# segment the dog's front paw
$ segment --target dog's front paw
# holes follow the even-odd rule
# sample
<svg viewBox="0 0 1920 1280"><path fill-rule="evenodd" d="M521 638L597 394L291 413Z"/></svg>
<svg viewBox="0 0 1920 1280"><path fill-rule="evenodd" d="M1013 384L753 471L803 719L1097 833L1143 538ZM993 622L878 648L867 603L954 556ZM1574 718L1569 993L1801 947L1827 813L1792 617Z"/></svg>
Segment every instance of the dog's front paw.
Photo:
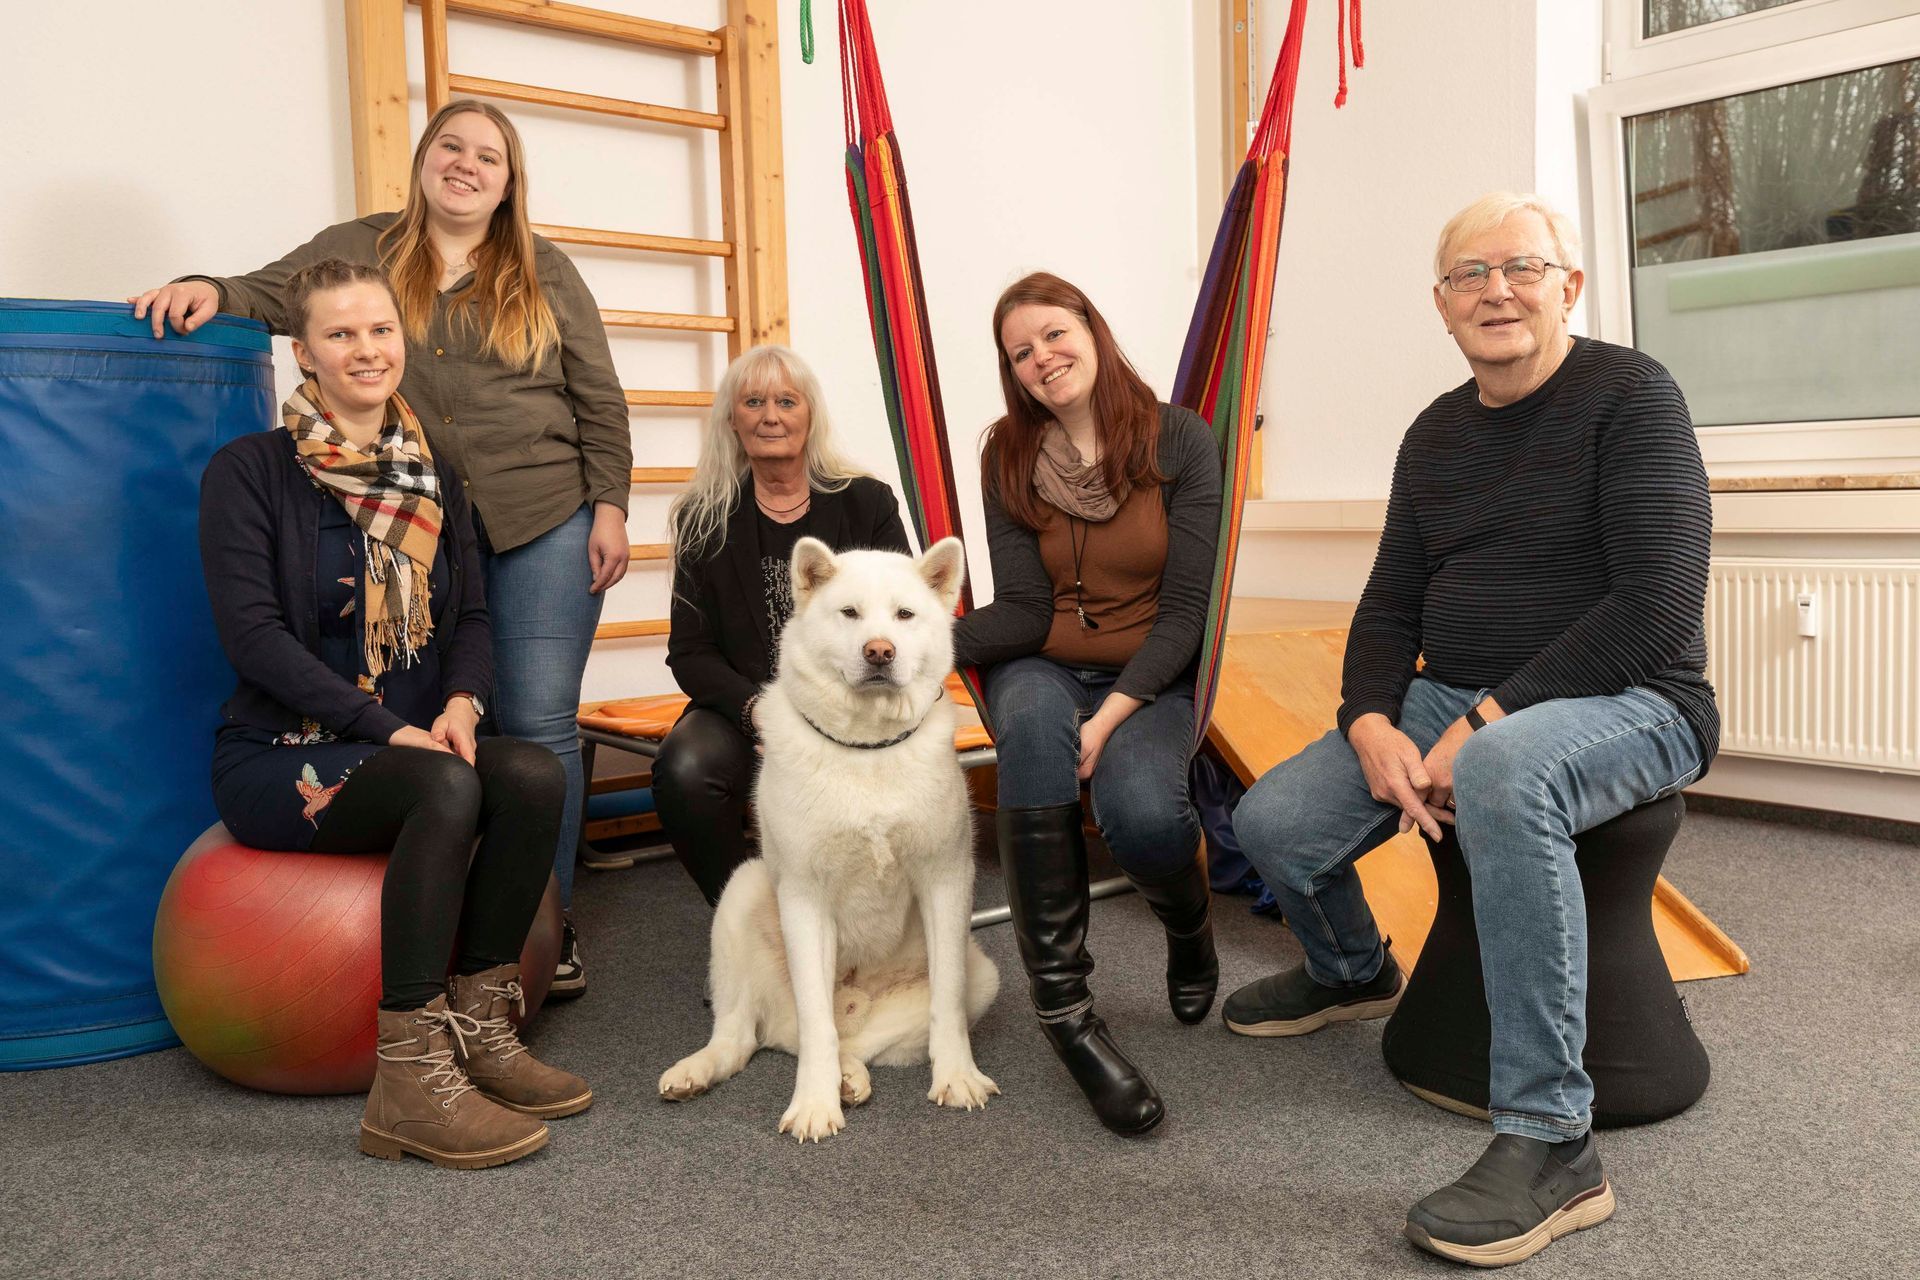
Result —
<svg viewBox="0 0 1920 1280"><path fill-rule="evenodd" d="M833 1136L845 1126L844 1116L839 1099L831 1095L824 1097L806 1097L796 1094L780 1121L779 1132L792 1134L799 1142L818 1142L820 1138Z"/></svg>
<svg viewBox="0 0 1920 1280"><path fill-rule="evenodd" d="M970 1110L986 1108L988 1097L1001 1094L998 1086L972 1063L968 1062L959 1068L936 1069L927 1097L937 1105Z"/></svg>
<svg viewBox="0 0 1920 1280"><path fill-rule="evenodd" d="M704 1053L696 1053L683 1059L663 1073L658 1084L660 1096L664 1099L677 1101L690 1099L706 1092L714 1084L712 1064Z"/></svg>
<svg viewBox="0 0 1920 1280"><path fill-rule="evenodd" d="M867 1101L871 1095L871 1076L865 1064L856 1059L844 1058L840 1065L840 1097L843 1103L857 1106Z"/></svg>

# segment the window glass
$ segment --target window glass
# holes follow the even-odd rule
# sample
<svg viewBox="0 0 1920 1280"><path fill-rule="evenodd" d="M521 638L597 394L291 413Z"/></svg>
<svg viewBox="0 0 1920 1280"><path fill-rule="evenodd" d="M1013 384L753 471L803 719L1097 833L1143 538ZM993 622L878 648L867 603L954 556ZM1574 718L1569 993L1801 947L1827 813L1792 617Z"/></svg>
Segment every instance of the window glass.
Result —
<svg viewBox="0 0 1920 1280"><path fill-rule="evenodd" d="M1644 16L1646 37L1650 38L1788 4L1796 0L1645 0Z"/></svg>
<svg viewBox="0 0 1920 1280"><path fill-rule="evenodd" d="M1651 113L1626 120L1635 343L1670 367L1687 395L1698 425L1920 415L1920 362L1913 355L1920 328L1920 60L1910 60Z"/></svg>

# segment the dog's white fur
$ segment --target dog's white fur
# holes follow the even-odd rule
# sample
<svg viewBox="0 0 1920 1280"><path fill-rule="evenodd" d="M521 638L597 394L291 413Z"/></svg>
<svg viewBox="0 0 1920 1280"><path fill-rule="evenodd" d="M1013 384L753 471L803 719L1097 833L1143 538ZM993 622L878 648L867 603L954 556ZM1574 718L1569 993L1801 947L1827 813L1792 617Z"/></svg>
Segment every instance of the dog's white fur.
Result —
<svg viewBox="0 0 1920 1280"><path fill-rule="evenodd" d="M821 541L803 537L791 561L795 610L781 637L779 674L757 703L765 751L755 792L762 856L739 867L723 891L712 927L709 983L715 1021L710 1043L665 1071L658 1084L663 1098L687 1099L736 1074L762 1045L798 1054L797 1084L778 1129L802 1141L833 1135L845 1125L842 1103L863 1103L872 1091L867 1064L907 1065L932 1059L930 1101L972 1110L1000 1091L974 1064L968 1031L998 992L998 971L969 935L973 872L971 816L954 748L952 706L939 695L952 662L951 621L965 571L959 541L946 538L917 560L891 552L851 551L837 556ZM897 745L865 750L837 744L884 742L912 729Z"/></svg>

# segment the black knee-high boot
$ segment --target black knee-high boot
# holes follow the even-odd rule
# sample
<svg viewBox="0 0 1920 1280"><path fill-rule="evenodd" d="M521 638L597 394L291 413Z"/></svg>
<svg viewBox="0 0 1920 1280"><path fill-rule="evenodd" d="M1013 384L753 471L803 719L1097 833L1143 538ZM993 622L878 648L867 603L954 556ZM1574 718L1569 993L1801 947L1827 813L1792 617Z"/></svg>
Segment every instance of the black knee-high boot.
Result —
<svg viewBox="0 0 1920 1280"><path fill-rule="evenodd" d="M1178 1021L1195 1025L1205 1019L1217 992L1219 969L1210 916L1210 887L1204 866L1197 857L1185 870L1172 877L1152 881L1129 875L1131 881L1165 927L1168 951L1166 978L1170 1005Z"/></svg>
<svg viewBox="0 0 1920 1280"><path fill-rule="evenodd" d="M1012 922L1030 982L1034 1006L1050 1044L1088 1099L1101 1122L1116 1133L1129 1136L1144 1133L1160 1121L1164 1113L1163 1102L1143 1073L1115 1046L1102 1019L1093 1010L1087 979L1093 967L1085 945L1090 903L1080 805L998 809L997 833Z"/></svg>

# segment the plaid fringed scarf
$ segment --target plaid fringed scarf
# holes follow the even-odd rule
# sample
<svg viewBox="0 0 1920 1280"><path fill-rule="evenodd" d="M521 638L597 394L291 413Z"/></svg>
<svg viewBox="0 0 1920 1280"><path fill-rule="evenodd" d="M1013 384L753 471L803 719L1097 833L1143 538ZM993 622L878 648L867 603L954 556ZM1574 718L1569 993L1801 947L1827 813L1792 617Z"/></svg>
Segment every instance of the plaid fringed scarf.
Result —
<svg viewBox="0 0 1920 1280"><path fill-rule="evenodd" d="M439 482L420 422L398 394L389 402L401 425L398 441L387 431L369 453L348 442L321 406L317 383L309 378L283 405L282 425L293 436L300 461L316 484L339 501L366 540L363 653L368 675L377 679L392 665L408 666L432 632L429 579L442 525Z"/></svg>

